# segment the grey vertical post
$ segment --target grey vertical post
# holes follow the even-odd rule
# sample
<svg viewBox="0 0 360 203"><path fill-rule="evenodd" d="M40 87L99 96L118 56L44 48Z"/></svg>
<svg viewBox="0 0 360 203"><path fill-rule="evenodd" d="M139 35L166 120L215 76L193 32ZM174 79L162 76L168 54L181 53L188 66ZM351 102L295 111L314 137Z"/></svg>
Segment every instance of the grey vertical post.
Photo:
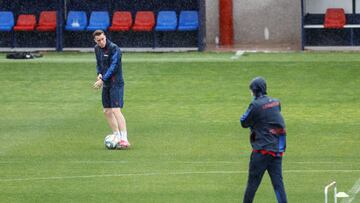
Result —
<svg viewBox="0 0 360 203"><path fill-rule="evenodd" d="M200 51L204 51L206 45L204 41L206 33L206 18L205 4L205 0L198 0L198 4L199 12L198 10L199 18L199 27L197 36L198 46L198 50Z"/></svg>
<svg viewBox="0 0 360 203"><path fill-rule="evenodd" d="M56 37L56 51L63 51L63 19L64 5L66 4L63 2L67 0L58 0L57 16L56 20L57 18Z"/></svg>

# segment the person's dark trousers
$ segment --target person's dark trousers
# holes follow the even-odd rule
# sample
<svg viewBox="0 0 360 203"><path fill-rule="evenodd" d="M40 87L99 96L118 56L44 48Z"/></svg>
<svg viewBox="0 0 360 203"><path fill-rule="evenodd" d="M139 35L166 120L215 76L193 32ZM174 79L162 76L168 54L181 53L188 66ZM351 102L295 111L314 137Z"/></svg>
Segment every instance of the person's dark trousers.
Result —
<svg viewBox="0 0 360 203"><path fill-rule="evenodd" d="M276 196L278 203L287 203L287 199L283 182L282 173L282 157L274 157L269 154L264 155L258 152L252 152L250 160L249 169L248 181L243 201L243 203L252 203L256 192L261 182L264 172L267 170L270 176L272 183Z"/></svg>

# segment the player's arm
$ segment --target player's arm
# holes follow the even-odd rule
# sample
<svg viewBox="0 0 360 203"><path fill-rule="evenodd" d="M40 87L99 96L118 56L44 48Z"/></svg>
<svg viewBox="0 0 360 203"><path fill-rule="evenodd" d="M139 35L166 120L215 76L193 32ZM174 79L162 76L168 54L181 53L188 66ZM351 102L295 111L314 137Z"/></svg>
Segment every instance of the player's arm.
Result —
<svg viewBox="0 0 360 203"><path fill-rule="evenodd" d="M98 80L102 79L102 76L100 66L101 68L100 64L99 53L95 47L96 64L97 79Z"/></svg>
<svg viewBox="0 0 360 203"><path fill-rule="evenodd" d="M100 54L95 47L95 50L96 62L97 60L96 65L97 77L96 81L93 86L93 88L98 89L100 89L101 88L103 84L101 70L99 55Z"/></svg>
<svg viewBox="0 0 360 203"><path fill-rule="evenodd" d="M254 108L253 104L250 104L248 108L245 113L241 116L240 121L242 127L245 128L252 127L253 125L253 118L252 120Z"/></svg>
<svg viewBox="0 0 360 203"><path fill-rule="evenodd" d="M102 80L102 76L103 77L100 71L99 65L98 63L96 67L97 71L97 80Z"/></svg>
<svg viewBox="0 0 360 203"><path fill-rule="evenodd" d="M111 62L110 66L105 74L104 76L103 74L102 80L105 81L109 80L118 70L116 68L118 63L119 65L121 57L120 49L116 47L115 46L113 54L111 58L112 58L112 64Z"/></svg>
<svg viewBox="0 0 360 203"><path fill-rule="evenodd" d="M97 71L97 80L101 80L102 78L102 74L101 74L99 62L97 61L96 69Z"/></svg>
<svg viewBox="0 0 360 203"><path fill-rule="evenodd" d="M279 100L279 106L278 106L280 113L281 111L281 104Z"/></svg>

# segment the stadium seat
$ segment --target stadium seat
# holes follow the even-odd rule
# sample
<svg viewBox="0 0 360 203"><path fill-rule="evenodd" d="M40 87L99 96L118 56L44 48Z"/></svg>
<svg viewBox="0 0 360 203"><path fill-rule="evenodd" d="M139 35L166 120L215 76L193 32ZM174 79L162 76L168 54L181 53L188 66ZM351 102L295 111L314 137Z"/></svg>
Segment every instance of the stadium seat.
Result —
<svg viewBox="0 0 360 203"><path fill-rule="evenodd" d="M110 27L109 28L110 31L129 31L131 27L132 23L132 17L131 12L127 11L116 11L113 15L112 22L112 26Z"/></svg>
<svg viewBox="0 0 360 203"><path fill-rule="evenodd" d="M90 17L89 24L87 28L88 31L102 30L105 31L107 30L110 24L109 15L110 14L106 11L92 11Z"/></svg>
<svg viewBox="0 0 360 203"><path fill-rule="evenodd" d="M154 13L151 11L139 11L136 13L135 22L132 28L133 31L152 31L153 28L155 24L155 20Z"/></svg>
<svg viewBox="0 0 360 203"><path fill-rule="evenodd" d="M0 31L11 31L13 27L15 22L14 21L14 17L12 12L8 11L0 11Z"/></svg>
<svg viewBox="0 0 360 203"><path fill-rule="evenodd" d="M85 30L85 29L87 25L87 17L85 12L83 11L69 11L67 21L65 28L66 30L71 31L81 31Z"/></svg>
<svg viewBox="0 0 360 203"><path fill-rule="evenodd" d="M198 12L196 11L182 11L180 12L179 21L179 25L178 30L181 31L190 31L197 30L198 28Z"/></svg>
<svg viewBox="0 0 360 203"><path fill-rule="evenodd" d="M36 30L41 32L45 32L47 31L52 32L56 31L56 15L57 15L56 11L42 11L40 14L38 26L37 25Z"/></svg>
<svg viewBox="0 0 360 203"><path fill-rule="evenodd" d="M14 27L14 31L33 31L35 29L36 23L36 19L35 15L29 14L22 14L18 16L17 22L15 26Z"/></svg>
<svg viewBox="0 0 360 203"><path fill-rule="evenodd" d="M158 14L157 19L157 23L155 29L157 31L175 31L177 26L177 19L176 12L174 11L160 11Z"/></svg>
<svg viewBox="0 0 360 203"><path fill-rule="evenodd" d="M324 23L324 28L333 29L342 29L346 23L346 19L344 9L340 8L328 8L326 11Z"/></svg>

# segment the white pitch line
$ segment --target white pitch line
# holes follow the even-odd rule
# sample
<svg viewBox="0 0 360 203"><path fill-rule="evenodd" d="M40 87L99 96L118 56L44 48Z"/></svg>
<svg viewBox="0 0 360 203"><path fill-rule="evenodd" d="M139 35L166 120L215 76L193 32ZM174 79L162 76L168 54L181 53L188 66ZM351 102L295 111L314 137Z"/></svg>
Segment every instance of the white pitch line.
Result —
<svg viewBox="0 0 360 203"><path fill-rule="evenodd" d="M249 171L245 170L243 171L197 171L169 172L163 172L141 173L134 173L112 174L89 175L77 176L63 176L41 177L36 177L18 178L0 179L0 182L6 182L27 181L33 181L50 180L54 180L77 179L95 178L108 177L118 177L141 176L155 176L178 175L188 175L211 174L245 174ZM337 173L341 172L345 173L360 172L360 170L286 170L282 172L285 173Z"/></svg>
<svg viewBox="0 0 360 203"><path fill-rule="evenodd" d="M203 174L232 174L237 173L235 174L243 173L247 173L247 171L205 171L203 172L177 172L163 173L159 172L149 173L143 173L113 174L92 175L76 176L63 176L43 177L36 177L24 178L4 179L0 179L0 182L5 182L22 181L43 180L53 180L72 179L89 178L110 177L116 177L137 176L150 176L171 175L182 175Z"/></svg>
<svg viewBox="0 0 360 203"><path fill-rule="evenodd" d="M350 196L351 197L348 202L351 203L354 199L355 201L356 196L360 191L360 177L349 191L348 193Z"/></svg>
<svg viewBox="0 0 360 203"><path fill-rule="evenodd" d="M333 173L331 172L336 173L347 173L360 172L360 170L343 169L337 169L333 170L286 170L284 171L283 169L283 173Z"/></svg>
<svg viewBox="0 0 360 203"><path fill-rule="evenodd" d="M161 163L169 163L188 164L241 164L244 162L242 161L158 161ZM67 163L84 164L114 164L125 163L130 164L136 162L127 161L121 160L123 161L115 160L103 160L99 161L93 160L75 160L71 161L63 161ZM333 165L335 164L342 165L349 164L353 165L353 162L329 162L325 161L315 162L311 161L307 162L302 162L286 161L286 164L312 164L310 165L317 164L325 164L323 165L329 164ZM25 163L23 162L25 161L17 160L14 160L10 161L0 161L0 164ZM151 162L149 163L153 163L155 162Z"/></svg>
<svg viewBox="0 0 360 203"><path fill-rule="evenodd" d="M353 165L353 162L341 162L321 161L317 162L313 161L303 162L294 162L290 161L285 163L298 164L333 164L331 165L338 164L349 164Z"/></svg>
<svg viewBox="0 0 360 203"><path fill-rule="evenodd" d="M143 62L150 63L167 63L171 62L184 63L201 62L203 63L220 62L232 62L234 61L227 59L229 58L213 57L188 57L190 58L183 57L173 58L170 57L166 58L132 58L122 59L123 63L145 63ZM96 62L94 58L78 58L80 59L74 58L40 58L42 59L24 60L18 60L0 59L0 63L94 63Z"/></svg>
<svg viewBox="0 0 360 203"><path fill-rule="evenodd" d="M245 52L246 51L238 50L235 54L235 55L230 58L233 60L235 60L240 58Z"/></svg>
<svg viewBox="0 0 360 203"><path fill-rule="evenodd" d="M162 163L170 163L189 164L241 164L244 162L242 161L159 161ZM133 162L127 161L120 161L116 160L116 161L111 160L105 161L107 160L99 161L87 160L89 161L84 160L86 161L68 161L66 162L77 163L95 164L110 163L127 163L129 164ZM330 165L338 164L340 165L349 164L353 165L353 162L320 162L311 162L313 161L307 162L297 162L289 161L285 163L288 164L326 164L332 164ZM6 161L3 163L12 163L12 161ZM0 164L2 163L0 160ZM150 162L153 163L155 162Z"/></svg>

